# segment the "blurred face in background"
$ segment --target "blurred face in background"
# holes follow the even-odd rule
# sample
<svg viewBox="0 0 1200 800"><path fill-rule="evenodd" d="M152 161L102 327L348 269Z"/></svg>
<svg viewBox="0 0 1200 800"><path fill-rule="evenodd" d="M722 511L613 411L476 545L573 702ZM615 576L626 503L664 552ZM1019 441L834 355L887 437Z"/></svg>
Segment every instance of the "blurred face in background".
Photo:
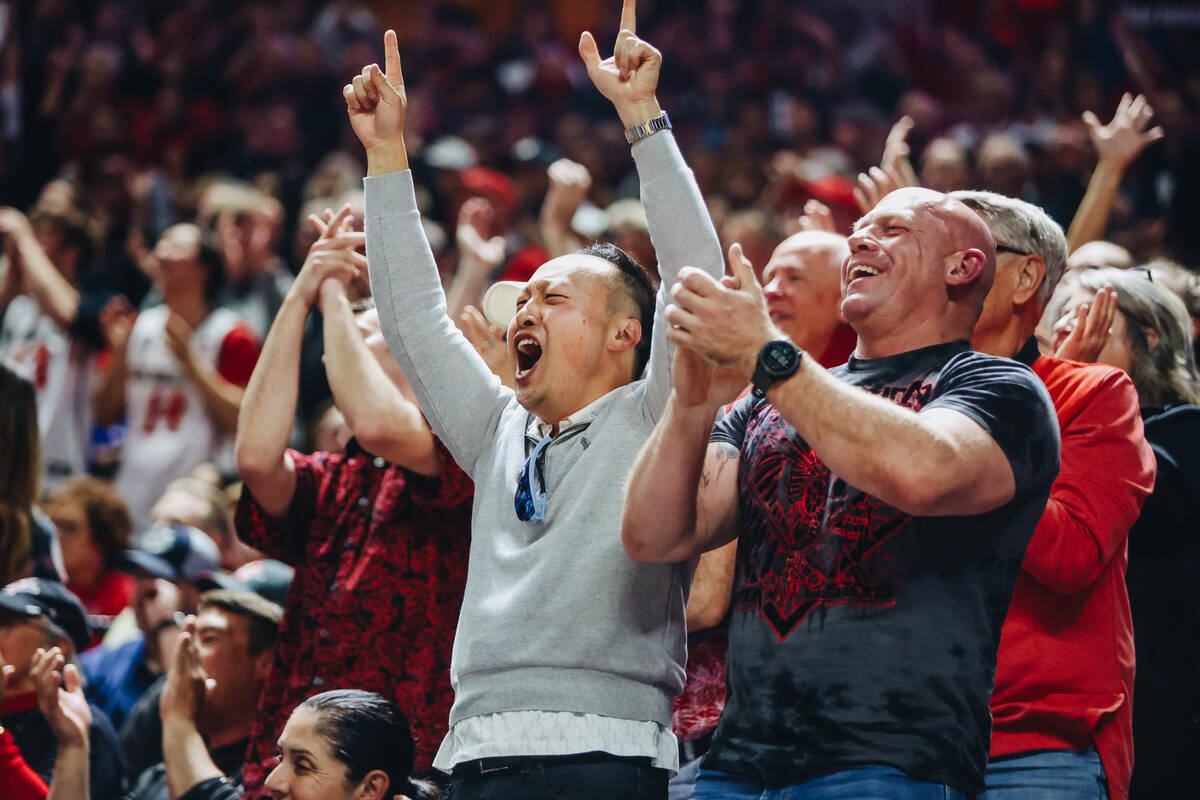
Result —
<svg viewBox="0 0 1200 800"><path fill-rule="evenodd" d="M791 236L776 248L763 271L764 293L771 318L798 346L819 356L825 349L842 319L840 308L841 296L840 267L848 252L844 237L820 232L803 232Z"/></svg>
<svg viewBox="0 0 1200 800"><path fill-rule="evenodd" d="M199 260L200 231L197 226L185 223L172 226L164 232L154 248L153 255L158 266L159 281L165 298L184 293L202 290L207 277L207 270Z"/></svg>
<svg viewBox="0 0 1200 800"><path fill-rule="evenodd" d="M84 504L67 497L57 499L47 507L48 513L55 527L62 553L64 567L71 582L90 582L104 569L104 554L93 535Z"/></svg>

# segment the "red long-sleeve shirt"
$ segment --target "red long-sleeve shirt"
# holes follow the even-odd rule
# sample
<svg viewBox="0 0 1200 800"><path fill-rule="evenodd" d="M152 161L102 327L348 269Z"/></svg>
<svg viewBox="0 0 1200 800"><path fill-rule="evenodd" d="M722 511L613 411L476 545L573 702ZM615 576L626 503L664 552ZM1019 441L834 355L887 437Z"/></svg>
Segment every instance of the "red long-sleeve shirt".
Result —
<svg viewBox="0 0 1200 800"><path fill-rule="evenodd" d="M5 729L0 735L0 786L4 786L3 797L7 800L45 800L49 792L48 787L39 776L26 762L9 732Z"/></svg>
<svg viewBox="0 0 1200 800"><path fill-rule="evenodd" d="M993 719L991 757L1034 750L1096 747L1107 774L1110 798L1127 799L1133 759L1132 698L1135 661L1130 607L1125 584L1128 533L1154 483L1155 459L1144 437L1136 390L1125 372L1105 365L1083 364L1041 356L1031 363L1054 401L1062 434L1061 466L1044 513L1025 554L1001 637L995 686L991 704Z"/></svg>

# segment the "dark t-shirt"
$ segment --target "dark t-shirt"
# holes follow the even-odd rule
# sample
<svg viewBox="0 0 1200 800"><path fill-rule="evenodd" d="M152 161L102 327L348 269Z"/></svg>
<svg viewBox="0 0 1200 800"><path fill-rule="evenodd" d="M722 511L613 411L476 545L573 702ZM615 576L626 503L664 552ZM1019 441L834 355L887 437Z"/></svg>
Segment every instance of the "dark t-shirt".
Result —
<svg viewBox="0 0 1200 800"><path fill-rule="evenodd" d="M96 705L91 705L92 721L89 734L90 746L89 763L90 767L89 794L91 800L117 800L125 790L125 764L117 740L117 735L108 717ZM0 724L11 731L13 738L25 761L48 785L52 782L58 746L49 724L33 702L22 711L0 717ZM5 787L0 785L0 799L6 795Z"/></svg>
<svg viewBox="0 0 1200 800"><path fill-rule="evenodd" d="M857 766L891 765L920 780L948 784L970 795L982 790L990 737L989 702L1000 634L1022 555L1040 517L1058 469L1059 439L1055 409L1034 372L1016 361L975 353L966 342L952 342L876 360L854 359L832 371L839 378L912 409L950 408L981 424L1008 457L1017 487L1012 501L988 513L967 517L912 517L864 493L834 475L768 401L747 396L715 427L712 439L739 447L740 534L728 653L726 706L704 767L750 777L776 788Z"/></svg>

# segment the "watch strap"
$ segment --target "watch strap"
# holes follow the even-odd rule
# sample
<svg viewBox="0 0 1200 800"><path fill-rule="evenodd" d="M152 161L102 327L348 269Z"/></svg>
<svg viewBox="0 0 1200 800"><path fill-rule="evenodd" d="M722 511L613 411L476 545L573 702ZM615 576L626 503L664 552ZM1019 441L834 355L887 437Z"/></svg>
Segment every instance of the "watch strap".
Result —
<svg viewBox="0 0 1200 800"><path fill-rule="evenodd" d="M631 145L653 134L663 130L668 130L673 127L665 110L659 116L647 121L631 127L625 130L625 137L627 141Z"/></svg>
<svg viewBox="0 0 1200 800"><path fill-rule="evenodd" d="M754 371L751 378L752 394L757 398L762 398L775 383L789 378L797 372L805 352L787 339L770 341L760 350ZM778 371L769 367L765 357L768 350L779 345L786 345L794 350L794 359L790 368L783 371Z"/></svg>

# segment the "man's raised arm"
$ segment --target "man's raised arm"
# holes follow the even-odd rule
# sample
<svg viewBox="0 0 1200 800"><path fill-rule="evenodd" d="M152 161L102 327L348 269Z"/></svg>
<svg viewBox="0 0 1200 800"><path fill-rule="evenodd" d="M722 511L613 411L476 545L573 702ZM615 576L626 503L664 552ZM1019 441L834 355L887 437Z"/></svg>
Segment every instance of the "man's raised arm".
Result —
<svg viewBox="0 0 1200 800"><path fill-rule="evenodd" d="M484 444L488 442L507 398L511 396L446 314L446 301L435 261L421 224L403 136L406 99L396 34L389 30L384 37L386 72L373 63L343 88L350 122L367 153L368 175L365 181L366 207L365 228L371 283L385 340L410 382L428 421L461 466L470 474Z"/></svg>
<svg viewBox="0 0 1200 800"><path fill-rule="evenodd" d="M664 312L668 299L666 294L682 265L694 266L718 278L724 271L720 242L694 177L668 130L638 140L631 149L640 177L642 202L646 210L649 230L657 255L661 278L647 379L648 400L656 418L665 405L670 388L671 351L665 336ZM589 31L580 35L579 52L597 89L612 102L626 130L658 118L663 113L655 95L662 61L662 53L636 35L635 0L624 0L620 29L612 57L601 60L595 40Z"/></svg>
<svg viewBox="0 0 1200 800"><path fill-rule="evenodd" d="M334 218L314 244L273 321L243 397L238 420L236 455L239 473L259 504L270 516L281 517L291 504L296 485L295 466L286 450L292 431L297 404L302 338L306 319L320 287L327 278L336 281L347 281L355 276L360 265L352 248L360 241L361 234L339 230L350 209L346 206Z"/></svg>

